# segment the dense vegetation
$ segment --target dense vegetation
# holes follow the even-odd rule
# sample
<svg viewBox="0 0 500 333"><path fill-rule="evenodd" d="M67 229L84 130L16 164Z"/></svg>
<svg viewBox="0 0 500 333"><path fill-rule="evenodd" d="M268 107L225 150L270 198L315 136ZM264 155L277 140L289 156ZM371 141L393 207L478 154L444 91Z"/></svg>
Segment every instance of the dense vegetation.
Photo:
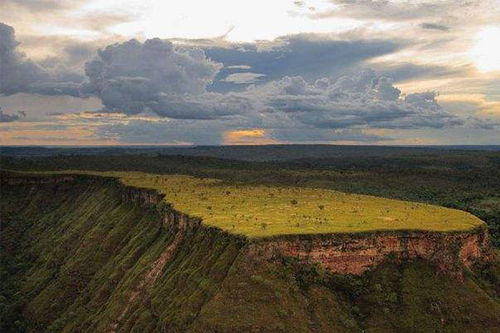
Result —
<svg viewBox="0 0 500 333"><path fill-rule="evenodd" d="M499 300L500 270L497 264L477 268L474 272L467 272L463 283L437 273L428 263L418 261L401 265L390 261L363 276L331 275L314 266L299 264L291 258L269 261L242 254L247 241L205 227L186 232L180 240L177 234L160 223L160 213L165 207L162 203L144 206L125 199L123 186L111 179L80 176L70 182L10 185L2 185L0 254L2 259L0 323L2 332L99 332L107 331L128 332L288 332L390 333L407 332L494 332L499 326L500 305ZM145 283L159 259L173 244L177 244L156 282Z"/></svg>
<svg viewBox="0 0 500 333"><path fill-rule="evenodd" d="M465 210L474 214L488 223L494 244L500 248L500 151L447 150L443 149L387 147L281 146L261 147L208 147L181 149L177 148L166 151L159 148L151 149L139 154L139 149L128 151L129 155L120 155L121 150L102 149L98 155L71 155L91 152L84 149L56 150L57 154L65 151L64 155L52 155L47 158L26 158L2 157L1 167L7 169L38 170L69 170L73 169L131 171L140 171L159 174L182 174L223 179L228 185L243 184L298 186L339 190L346 192L372 195L428 203ZM176 155L164 155L175 153L189 155L201 154L237 158L241 161ZM4 150L11 155L24 155L15 148ZM280 161L252 162L263 159L276 159ZM301 156L308 158L296 159Z"/></svg>
<svg viewBox="0 0 500 333"><path fill-rule="evenodd" d="M249 145L215 146L121 146L70 147L66 146L54 147L26 146L9 146L1 147L2 155L8 156L27 157L65 156L86 155L102 156L137 155L167 155L174 156L178 155L187 156L209 157L230 160L253 161L287 161L303 159L346 158L373 157L384 158L402 156L410 154L416 156L427 156L466 152L500 152L500 145L476 146L421 146L417 147L387 146L335 145L326 144L306 145L290 144L282 145L261 145L253 146Z"/></svg>

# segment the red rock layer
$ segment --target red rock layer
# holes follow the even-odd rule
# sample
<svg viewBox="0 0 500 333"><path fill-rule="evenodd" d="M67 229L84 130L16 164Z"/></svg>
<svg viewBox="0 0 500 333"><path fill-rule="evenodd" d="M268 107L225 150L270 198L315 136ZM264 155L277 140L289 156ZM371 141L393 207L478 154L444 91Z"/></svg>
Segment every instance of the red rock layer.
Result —
<svg viewBox="0 0 500 333"><path fill-rule="evenodd" d="M303 262L318 263L325 269L333 273L348 274L361 274L367 270L378 265L390 256L399 261L410 260L420 258L433 262L440 270L452 273L461 271L462 266L471 267L476 261L488 258L490 250L487 231L484 227L468 232L452 233L415 231L409 232L383 232L356 234L338 234L301 237L260 241L251 246L250 253L266 257L280 255L295 257Z"/></svg>

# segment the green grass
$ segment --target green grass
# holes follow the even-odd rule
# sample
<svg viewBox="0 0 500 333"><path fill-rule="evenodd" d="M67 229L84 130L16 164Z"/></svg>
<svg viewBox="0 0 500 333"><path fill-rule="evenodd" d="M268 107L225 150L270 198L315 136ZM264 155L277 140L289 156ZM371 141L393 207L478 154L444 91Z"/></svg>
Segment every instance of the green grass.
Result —
<svg viewBox="0 0 500 333"><path fill-rule="evenodd" d="M362 276L340 275L330 275L314 267L292 264L279 264L275 262L261 262L257 264L246 257L239 257L230 271L217 294L202 310L190 332L282 332L397 333L404 332L419 333L498 332L500 304L486 293L473 278L466 277L463 282L456 281L443 274L436 274L436 269L422 260L400 265L387 262Z"/></svg>
<svg viewBox="0 0 500 333"><path fill-rule="evenodd" d="M25 327L31 332L106 332L127 303L131 293L163 251L176 237L171 231L161 226L160 206L143 207L122 199L123 187L112 179L81 177L75 181L52 184L2 186L0 205L3 221L0 236L0 301L0 332L24 332L18 327ZM203 304L215 293L243 244L241 239L214 229L205 229L186 234L174 256L165 267L157 283L149 287L136 302L132 303L128 315L120 322L121 332L159 332L166 322L174 332L183 331Z"/></svg>
<svg viewBox="0 0 500 333"><path fill-rule="evenodd" d="M181 175L156 175L138 172L88 172L76 171L82 173L116 177L123 183L130 186L153 189L165 194L165 199L177 210L192 216L201 217L205 225L217 227L228 232L255 238L283 235L305 234L346 233L396 230L420 230L446 232L471 230L486 224L478 218L467 212L428 204L403 201L366 195L350 194L332 190L297 187L228 184L217 179L203 178Z"/></svg>

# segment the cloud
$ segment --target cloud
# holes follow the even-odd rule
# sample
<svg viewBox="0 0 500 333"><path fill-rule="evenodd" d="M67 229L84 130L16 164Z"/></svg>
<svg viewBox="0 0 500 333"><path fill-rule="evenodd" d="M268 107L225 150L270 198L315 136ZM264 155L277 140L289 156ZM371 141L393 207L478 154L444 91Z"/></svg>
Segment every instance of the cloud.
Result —
<svg viewBox="0 0 500 333"><path fill-rule="evenodd" d="M162 115L182 119L184 111L187 117L191 117L198 112L203 113L202 107L203 99L199 97L206 92L206 86L212 81L222 65L208 59L202 50L194 48L182 48L174 45L170 42L157 39L146 40L143 44L135 39L127 42L111 45L99 51L98 56L86 64L85 70L89 82L83 87L86 93L95 94L100 97L104 106L107 110L135 114L149 109ZM218 110L212 109L205 113L218 113ZM229 99L220 99L222 105ZM180 110L180 106L186 107L186 111ZM221 110L222 115L227 111Z"/></svg>
<svg viewBox="0 0 500 333"><path fill-rule="evenodd" d="M3 123L16 121L22 118L26 117L26 113L22 111L17 111L17 113L15 114L7 114L3 112L2 108L0 108L0 123Z"/></svg>
<svg viewBox="0 0 500 333"><path fill-rule="evenodd" d="M371 40L355 39L344 39L326 34L300 34L282 37L270 42L246 43L222 43L219 47L215 41L198 47L196 41L184 40L182 46L156 39L157 44L170 45L173 55L189 55L190 52L203 54L200 63L216 65L209 69L215 76L208 75L206 81L202 83L202 88L214 92L224 93L243 90L248 84L263 83L278 80L285 76L300 76L307 80L314 80L325 76L334 77L355 73L369 61L374 68L397 80L426 76L451 75L463 69L432 65L417 65L409 63L398 64L390 63L373 63L373 59L402 49L408 43L403 41L375 39ZM120 50L133 49L137 52L147 52L139 41L130 41L105 47L102 52L116 55L105 61L99 56L87 65L87 72L90 82L82 92L80 85L83 80L81 67L97 49L96 43L73 41L63 38L39 39L28 41L38 50L42 49L47 42L58 47L57 56L52 56L36 63L17 52L15 64L24 63L36 69L35 78L30 78L25 74L20 76L24 84L14 85L15 80L10 80L10 85L17 88L3 93L32 92L41 94L56 95L68 94L74 96L98 93L111 107L117 104L109 92L116 93L116 85L127 87L138 86L140 81L144 82L145 75L119 75L119 79L115 77L111 80L105 79L101 83L102 89L95 87L92 66L99 62L104 65L108 61L116 64ZM137 72L143 71L145 66L140 67L139 61L133 62L131 54L128 58L130 68L137 68ZM164 64L170 60L158 59L164 55L144 55L148 57L157 57L155 61ZM138 99L128 93L115 95L119 98ZM173 88L157 87L161 93L169 92ZM124 112L131 112L131 103L123 102L128 105ZM180 81L170 80L173 86ZM12 32L11 38L17 46ZM219 63L225 64L222 69ZM11 65L15 68L23 67Z"/></svg>
<svg viewBox="0 0 500 333"><path fill-rule="evenodd" d="M266 82L279 79L285 76L301 76L306 79L313 80L325 76L337 76L357 71L365 62L380 56L390 54L405 47L407 42L393 39L344 39L327 34L298 34L278 38L270 42L246 43L241 44L237 43L220 46L204 46L203 48L207 56L213 60L224 64L215 81L209 88L209 90L222 92L237 88L234 84L229 85L223 79L235 72L241 73L241 69L234 67L243 65L251 67L252 72L265 75L260 82Z"/></svg>
<svg viewBox="0 0 500 333"><path fill-rule="evenodd" d="M389 54L403 47L403 43L390 40L342 40L328 35L303 34L282 37L270 42L248 43L223 43L225 46L219 46L213 41L207 45L198 47L199 42L190 40L184 47L175 46L166 40L161 42L170 45L175 54L184 54L200 52L200 47L204 50L206 57L217 63L224 63L225 67L214 69L217 74L216 78L210 78L209 90L216 92L224 92L241 89L241 86L255 82L256 75L260 75L260 82L275 80L287 75L300 75L307 79L314 79L320 76L345 74L353 70L365 61L381 55ZM4 40L9 40L10 59L8 63L11 72L17 72L9 80L10 89L3 89L2 93L9 94L20 92L31 92L56 95L61 94L78 95L77 85L83 80L81 65L90 59L95 52L99 43L76 41L61 37L24 37L33 53L47 52L50 56L40 61L36 62L29 59L16 49L19 43L15 40L13 29L5 25L9 33L2 33ZM125 43L120 43L121 47L106 48L108 53L126 49ZM239 74L251 68L253 74ZM56 50L46 50L47 45L52 45ZM131 41L128 47L134 48ZM140 46L135 45L138 51Z"/></svg>
<svg viewBox="0 0 500 333"><path fill-rule="evenodd" d="M187 82L171 87L172 82L155 81L158 74L162 77L162 68L172 68L171 64L160 64L168 57L162 56L147 64L158 64L158 70L145 66L142 61L150 58L141 51L135 54L137 46L142 49L146 44L132 41L132 49L121 50L122 44L113 45L121 51L100 54L100 61L90 63L88 72L95 67L100 70L89 74L91 80L95 77L100 79L91 83L97 87L104 87L109 91L99 92L107 112L121 112L130 115L148 111L167 119L160 121L132 120L128 123L110 124L100 129L98 133L108 139L117 134L122 142L136 142L159 143L162 139L172 143L201 143L208 142L215 144L224 142L223 132L236 131L247 128L262 128L271 134L264 139L317 142L324 141L384 141L385 137L364 132L368 129L403 129L440 128L462 126L468 121L442 109L436 100L437 93L427 92L403 95L390 78L378 75L373 70L365 70L355 75L340 77L336 79L326 77L310 82L300 76L288 77L258 85L253 85L242 91L223 94L205 91L208 80L203 75L200 82L194 82L187 88ZM199 59L204 62L210 61L200 55ZM110 73L101 68L110 67ZM187 89L177 90L185 84ZM113 95L113 99L108 99L107 94ZM174 52L168 44L168 52ZM121 61L115 62L113 57L117 57ZM196 75L189 78L196 81ZM214 69L210 77L217 73ZM102 65L105 58L108 63ZM292 133L295 139L291 140Z"/></svg>
<svg viewBox="0 0 500 333"><path fill-rule="evenodd" d="M0 23L0 95L10 95L21 92L37 93L51 95L78 95L79 84L84 78L73 71L67 71L63 68L47 69L25 57L25 55L17 50L19 44L15 38L14 29L6 24Z"/></svg>
<svg viewBox="0 0 500 333"><path fill-rule="evenodd" d="M230 69L245 69L243 70L251 69L251 66L245 65L231 65L233 66L228 66L225 68Z"/></svg>
<svg viewBox="0 0 500 333"><path fill-rule="evenodd" d="M223 137L224 139L222 143L232 145L238 145L275 144L280 142L272 139L266 131L266 130L259 128L251 128L249 129L242 129L230 130L225 132Z"/></svg>
<svg viewBox="0 0 500 333"><path fill-rule="evenodd" d="M84 0L3 0L5 3L5 5L13 5L19 7L25 8L31 11L40 12L58 10L66 9L74 7L82 3Z"/></svg>
<svg viewBox="0 0 500 333"><path fill-rule="evenodd" d="M264 106L263 110L271 116L277 114L292 122L299 123L317 128L343 129L364 126L375 128L418 128L422 127L439 128L462 125L464 120L442 109L436 101L436 94L432 92L408 94L402 97L400 90L394 87L391 79L383 76L379 76L371 70L366 70L354 76L344 76L334 80L327 78L320 79L311 84L306 81L301 77L286 77L263 86L251 88L245 93L250 94Z"/></svg>
<svg viewBox="0 0 500 333"><path fill-rule="evenodd" d="M372 63L370 67L374 69L378 72L381 73L385 76L390 77L396 82L426 78L432 78L432 79L462 75L466 75L473 70L470 65L450 66L427 64L415 64L407 62L402 62L398 63L392 62L381 62Z"/></svg>
<svg viewBox="0 0 500 333"><path fill-rule="evenodd" d="M70 123L76 121L94 126L95 134L102 140L133 143L218 144L228 141L250 141L255 139L300 142L327 142L336 141L377 142L389 139L373 129L436 129L456 127L491 129L495 127L476 119L458 116L441 107L437 101L435 92L425 92L404 94L395 86L393 77L399 80L420 75L448 75L450 69L434 66L405 64L374 63L374 59L403 48L406 42L382 40L345 40L326 35L304 34L279 38L275 41L246 44L205 45L201 47L154 38L141 42L134 39L106 46L98 51L96 56L85 64L85 79L73 71L68 71L66 66L58 67L58 57L35 63L18 51L13 29L3 24L0 41L2 61L0 70L9 80L0 79L0 93L10 95L22 92L50 95L65 95L98 97L103 106L99 114L107 115L123 114L108 119L104 116L71 118L65 115L57 119ZM76 66L92 53L92 45L63 43L62 54L63 63ZM369 63L376 65L382 74L369 70L358 71ZM227 91L216 87L218 83L241 87ZM17 115L1 115L5 119L11 120Z"/></svg>
<svg viewBox="0 0 500 333"><path fill-rule="evenodd" d="M467 127L469 128L476 129L493 130L500 129L500 121L495 120L490 118L480 118L472 116L467 119Z"/></svg>
<svg viewBox="0 0 500 333"><path fill-rule="evenodd" d="M230 74L225 78L220 81L227 82L228 82L236 84L249 84L258 82L261 78L266 77L264 76L266 75L257 73L246 72L244 73L236 73Z"/></svg>
<svg viewBox="0 0 500 333"><path fill-rule="evenodd" d="M332 9L321 11L315 11L311 16L317 18L342 17L346 17L362 19L372 19L392 21L403 21L434 17L442 17L458 11L469 11L480 7L482 1L476 0L449 0L435 1L429 0L406 2L408 1L386 0L329 0L335 7Z"/></svg>
<svg viewBox="0 0 500 333"><path fill-rule="evenodd" d="M24 59L24 55L15 51L18 44L15 38L13 28L4 24L0 23L0 93L5 94L12 94L24 89L35 80L43 75L42 70L36 65L28 60Z"/></svg>
<svg viewBox="0 0 500 333"><path fill-rule="evenodd" d="M421 28L430 30L449 31L450 29L450 27L441 24L431 23L424 22L419 25Z"/></svg>

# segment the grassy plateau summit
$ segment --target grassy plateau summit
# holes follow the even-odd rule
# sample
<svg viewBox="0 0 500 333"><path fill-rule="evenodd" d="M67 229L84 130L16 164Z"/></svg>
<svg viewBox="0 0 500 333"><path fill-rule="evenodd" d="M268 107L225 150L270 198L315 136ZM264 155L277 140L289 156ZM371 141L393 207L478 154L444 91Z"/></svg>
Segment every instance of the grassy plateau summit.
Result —
<svg viewBox="0 0 500 333"><path fill-rule="evenodd" d="M139 172L89 172L95 175L116 177L126 185L141 188L153 189L165 195L165 200L177 210L191 216L201 218L206 225L216 227L228 232L255 238L283 235L345 233L351 233L396 230L413 231L467 231L485 225L483 221L471 214L463 211L422 203L417 203L366 195L344 193L332 190L287 186L278 186L230 184L220 180L182 175L157 175Z"/></svg>

